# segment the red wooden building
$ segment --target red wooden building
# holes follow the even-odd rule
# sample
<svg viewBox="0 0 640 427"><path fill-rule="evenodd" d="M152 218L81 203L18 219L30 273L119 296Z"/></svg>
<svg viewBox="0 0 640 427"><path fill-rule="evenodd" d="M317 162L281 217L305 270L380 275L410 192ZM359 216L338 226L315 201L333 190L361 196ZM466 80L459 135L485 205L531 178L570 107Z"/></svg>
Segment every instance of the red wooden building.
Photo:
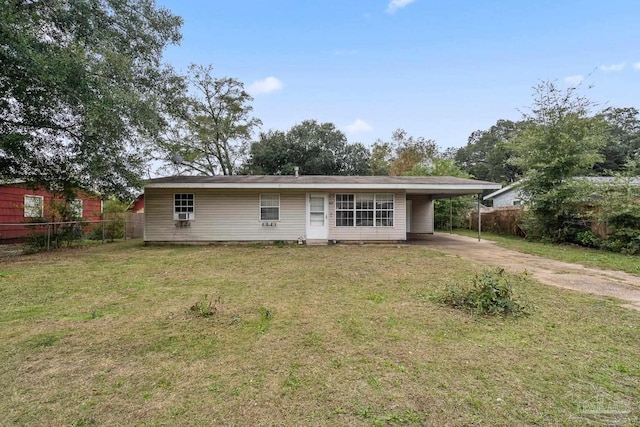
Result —
<svg viewBox="0 0 640 427"><path fill-rule="evenodd" d="M51 220L51 204L56 200L51 192L43 188L33 189L24 183L0 183L0 242L17 240L28 235L34 230L34 226L25 225L31 223ZM100 220L102 212L102 201L97 197L81 191L73 203L73 207L80 218L89 221Z"/></svg>
<svg viewBox="0 0 640 427"><path fill-rule="evenodd" d="M131 204L127 207L127 211L133 212L136 213L144 213L144 194L140 194L135 200L131 202Z"/></svg>

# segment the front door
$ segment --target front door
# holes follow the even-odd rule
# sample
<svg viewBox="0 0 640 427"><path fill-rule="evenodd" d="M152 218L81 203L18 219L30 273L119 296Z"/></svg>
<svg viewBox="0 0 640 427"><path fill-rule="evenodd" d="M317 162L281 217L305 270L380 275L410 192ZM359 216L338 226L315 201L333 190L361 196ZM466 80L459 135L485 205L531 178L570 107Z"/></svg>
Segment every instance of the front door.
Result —
<svg viewBox="0 0 640 427"><path fill-rule="evenodd" d="M328 194L309 193L307 199L307 225L306 227L307 233L306 239L328 239Z"/></svg>

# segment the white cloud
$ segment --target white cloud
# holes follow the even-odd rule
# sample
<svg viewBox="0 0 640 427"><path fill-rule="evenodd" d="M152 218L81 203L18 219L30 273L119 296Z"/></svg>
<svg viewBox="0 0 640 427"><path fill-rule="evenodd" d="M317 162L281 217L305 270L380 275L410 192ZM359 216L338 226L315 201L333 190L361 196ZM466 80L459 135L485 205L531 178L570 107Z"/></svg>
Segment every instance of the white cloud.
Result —
<svg viewBox="0 0 640 427"><path fill-rule="evenodd" d="M626 65L625 61L620 63L608 65L601 65L599 68L603 71L607 72L612 71L621 71Z"/></svg>
<svg viewBox="0 0 640 427"><path fill-rule="evenodd" d="M281 90L283 87L283 83L278 79L274 77L268 77L261 80L254 81L251 85L248 86L247 91L253 95L257 95L269 93Z"/></svg>
<svg viewBox="0 0 640 427"><path fill-rule="evenodd" d="M393 13L397 10L405 7L411 3L412 3L416 0L391 0L388 5L387 9L386 10L387 13Z"/></svg>
<svg viewBox="0 0 640 427"><path fill-rule="evenodd" d="M637 62L633 64L633 68L636 70L639 70L640 72L640 62Z"/></svg>
<svg viewBox="0 0 640 427"><path fill-rule="evenodd" d="M580 84L584 80L584 76L580 75L572 75L574 76L569 76L564 79L565 83L572 86L576 86Z"/></svg>
<svg viewBox="0 0 640 427"><path fill-rule="evenodd" d="M363 120L359 119L356 119L353 123L346 126L345 127L346 131L349 133L363 133L368 132L373 130L373 127L369 124Z"/></svg>

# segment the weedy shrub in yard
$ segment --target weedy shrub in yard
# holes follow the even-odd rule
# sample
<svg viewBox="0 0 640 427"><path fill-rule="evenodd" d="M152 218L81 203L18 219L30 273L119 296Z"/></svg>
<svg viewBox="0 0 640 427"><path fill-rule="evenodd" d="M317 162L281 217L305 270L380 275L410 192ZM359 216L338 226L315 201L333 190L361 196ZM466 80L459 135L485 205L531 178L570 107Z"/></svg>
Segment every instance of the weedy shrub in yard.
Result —
<svg viewBox="0 0 640 427"><path fill-rule="evenodd" d="M474 277L471 288L464 288L456 287L447 289L443 295L436 297L437 302L478 315L488 316L492 315L517 317L530 314L531 306L515 299L513 293L513 281L520 281L523 277L508 275L503 269L499 268L494 270L485 270Z"/></svg>
<svg viewBox="0 0 640 427"><path fill-rule="evenodd" d="M221 297L219 296L218 298L209 300L207 295L205 294L202 300L198 301L190 307L190 311L201 317L210 317L214 315L219 311L221 303Z"/></svg>

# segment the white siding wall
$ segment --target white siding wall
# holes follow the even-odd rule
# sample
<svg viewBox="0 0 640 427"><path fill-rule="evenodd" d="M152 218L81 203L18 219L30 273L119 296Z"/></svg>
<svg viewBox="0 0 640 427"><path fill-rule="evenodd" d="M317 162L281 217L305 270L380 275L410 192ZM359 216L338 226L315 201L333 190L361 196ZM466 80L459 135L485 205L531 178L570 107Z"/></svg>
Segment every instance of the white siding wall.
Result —
<svg viewBox="0 0 640 427"><path fill-rule="evenodd" d="M514 206L514 200L521 200L521 195L519 191L515 189L511 189L493 198L493 207Z"/></svg>
<svg viewBox="0 0 640 427"><path fill-rule="evenodd" d="M358 241L391 240L406 240L406 229L405 192L400 192L394 193L394 227L336 227L335 210L335 197L336 191L329 192L329 240L354 240ZM337 193L344 194L353 194L360 192L346 191L341 190ZM359 193L374 193L372 192L362 191Z"/></svg>
<svg viewBox="0 0 640 427"><path fill-rule="evenodd" d="M273 226L263 226L260 220L260 191L216 190L199 189L197 190L145 189L145 241L154 242L181 242L287 240L294 240L305 235L305 192L280 192L280 221L264 221L277 224ZM195 193L195 218L189 227L176 227L173 214L174 193Z"/></svg>
<svg viewBox="0 0 640 427"><path fill-rule="evenodd" d="M280 219L275 226L262 226L263 222L259 220L259 191L219 190L199 189L195 190L179 189L145 189L145 219L144 240L150 242L194 242L294 240L306 235L306 192L292 191L280 191ZM328 239L333 240L380 241L389 240L406 240L406 231L405 192L394 193L394 227L335 227L335 191L329 191L329 224ZM194 193L195 203L194 220L190 222L190 227L177 227L173 217L174 193ZM433 203L429 201L422 210L427 212L431 205L431 219L433 215ZM354 193L346 190L339 193Z"/></svg>
<svg viewBox="0 0 640 427"><path fill-rule="evenodd" d="M434 224L434 203L430 196L426 195L408 195L407 198L412 200L412 213L411 218L412 222L411 227L411 233L433 234L434 230L433 228Z"/></svg>

